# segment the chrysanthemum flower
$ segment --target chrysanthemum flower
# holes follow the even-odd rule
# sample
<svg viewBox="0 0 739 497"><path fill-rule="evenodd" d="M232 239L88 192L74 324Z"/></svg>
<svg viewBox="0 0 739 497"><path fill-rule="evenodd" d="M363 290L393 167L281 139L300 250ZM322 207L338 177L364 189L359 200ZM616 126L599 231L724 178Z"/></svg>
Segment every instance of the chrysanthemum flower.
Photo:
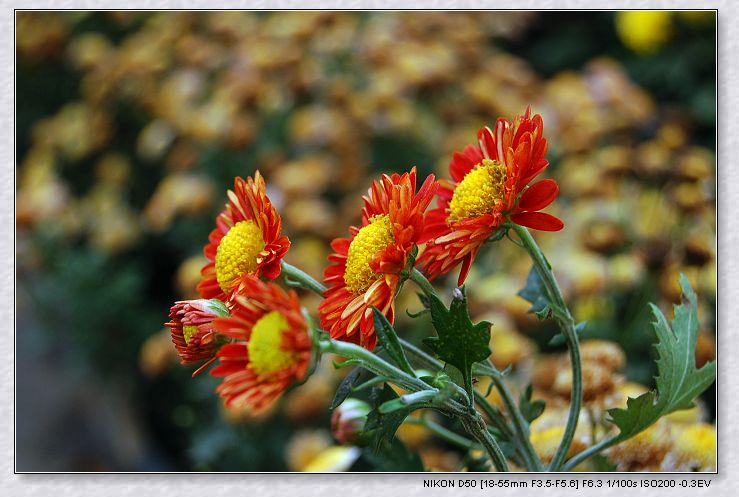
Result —
<svg viewBox="0 0 739 497"><path fill-rule="evenodd" d="M394 299L400 280L400 274L406 266L409 255L420 239L425 221L425 212L438 186L431 174L416 194L416 169L412 168L411 173L383 175L381 181L373 181L364 202L361 228L350 227L350 238L335 239L331 245L335 253L329 256L330 265L324 272L325 283L329 287L324 294L325 298L319 306L321 327L330 333L331 337L356 343L372 351L376 344L372 311L372 307L378 308L392 324L394 317Z"/></svg>
<svg viewBox="0 0 739 497"><path fill-rule="evenodd" d="M204 253L210 262L201 270L202 278L197 288L203 298L217 298L227 302L239 286L246 275L264 276L269 279L276 279L281 271L280 261L291 246L287 236L281 236L281 219L266 195L265 183L258 170L253 179L236 177L233 191L228 191L229 202L216 220L216 228L209 234L209 243L204 249Z"/></svg>
<svg viewBox="0 0 739 497"><path fill-rule="evenodd" d="M248 407L257 412L267 409L292 383L305 379L311 360L311 342L306 323L301 311L297 295L291 291L287 293L277 285L261 281L250 274L242 278L239 294L234 297L230 317L215 320L215 328L222 334L237 341L224 345L218 352L219 364L211 370L211 375L224 378L216 391L226 399L226 405Z"/></svg>
<svg viewBox="0 0 739 497"><path fill-rule="evenodd" d="M216 318L229 315L223 303L217 300L202 300L177 301L170 311L170 321L164 325L170 328L172 340L183 365L205 361L208 361L192 375L195 376L214 360L218 347L224 343L220 338L214 327L213 322Z"/></svg>
<svg viewBox="0 0 739 497"><path fill-rule="evenodd" d="M493 130L486 127L478 130L478 145L468 145L462 153L456 151L450 164L451 180L439 180L438 207L428 213L425 232L421 240L429 242L419 261L431 278L449 271L458 264L462 264L458 284L462 284L479 249L495 230L508 219L517 224L539 230L554 231L562 229L563 223L558 218L538 211L548 206L557 196L559 189L555 181L546 178L528 186L529 182L541 173L548 165L546 158L547 142L543 135L543 122L540 115L530 116L530 107L523 116L517 116L512 123L500 117Z"/></svg>

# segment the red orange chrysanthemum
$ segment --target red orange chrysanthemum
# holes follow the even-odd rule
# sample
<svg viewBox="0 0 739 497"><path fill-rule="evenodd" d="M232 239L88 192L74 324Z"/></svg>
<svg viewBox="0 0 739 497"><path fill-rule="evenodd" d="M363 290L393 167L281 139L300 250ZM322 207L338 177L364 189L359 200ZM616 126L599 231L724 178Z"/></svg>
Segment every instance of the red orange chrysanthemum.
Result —
<svg viewBox="0 0 739 497"><path fill-rule="evenodd" d="M170 321L165 324L171 331L172 340L183 365L206 361L193 375L197 375L214 360L218 347L221 343L212 321L219 317L227 315L227 311L220 302L211 300L177 301L170 311Z"/></svg>
<svg viewBox="0 0 739 497"><path fill-rule="evenodd" d="M412 168L411 173L383 175L381 181L373 181L364 202L361 228L350 227L350 238L335 239L331 245L335 253L329 256L330 264L323 276L328 287L319 308L321 326L334 338L354 342L370 350L374 349L376 342L373 320L372 307L377 307L392 323L394 319L394 301L401 273L405 267L411 252L420 239L425 221L425 211L432 199L438 186L431 174L416 193L416 169Z"/></svg>
<svg viewBox="0 0 739 497"><path fill-rule="evenodd" d="M258 170L253 179L249 177L245 180L239 177L235 178L234 191L228 191L229 202L216 220L216 228L209 234L209 244L204 247L204 254L210 261L202 270L202 278L197 288L203 298L215 298L225 301L229 300L246 275L264 276L269 279L276 279L281 271L280 262L290 246L290 240L285 236L281 236L281 219L266 194L265 183Z"/></svg>
<svg viewBox="0 0 739 497"><path fill-rule="evenodd" d="M293 291L287 293L277 285L262 281L249 274L242 278L238 294L232 301L231 316L214 320L214 325L219 333L236 340L221 347L217 354L220 363L210 371L211 375L223 378L223 382L217 387L217 392L226 399L227 406L247 407L256 412L266 409L292 384L305 378L311 361L311 341L305 319L302 314L297 296Z"/></svg>
<svg viewBox="0 0 739 497"><path fill-rule="evenodd" d="M546 158L547 142L543 135L543 122L540 115L530 116L530 107L524 115L516 117L512 123L502 118L498 119L493 131L486 127L478 130L478 144L467 146L462 153L456 151L450 164L451 180L439 180L438 207L428 213L426 227L422 241L427 241L426 249L419 259L419 263L431 278L449 271L460 263L463 265L457 283L461 286L479 249L495 230L508 219L514 223L539 230L554 231L562 229L562 221L553 216L539 211L549 205L558 195L558 186L554 180L544 178L529 186L529 182L541 173L548 165Z"/></svg>

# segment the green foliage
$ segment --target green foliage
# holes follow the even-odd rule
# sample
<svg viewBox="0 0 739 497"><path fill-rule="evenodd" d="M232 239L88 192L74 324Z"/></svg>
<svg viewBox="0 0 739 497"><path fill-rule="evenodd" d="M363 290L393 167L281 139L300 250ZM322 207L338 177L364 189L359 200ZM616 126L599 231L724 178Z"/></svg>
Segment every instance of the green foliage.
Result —
<svg viewBox="0 0 739 497"><path fill-rule="evenodd" d="M657 361L658 373L656 380L656 390L650 391L636 398L628 398L626 409L609 409L610 420L621 430L617 437L618 441L631 438L651 425L661 417L674 411L691 407L694 399L715 381L715 362L708 363L699 369L695 368L695 348L698 330L697 307L697 298L685 275L681 274L680 283L683 294L683 303L674 307L674 320L669 324L664 315L655 305L651 304L652 311L657 321L653 323L658 339L656 346L659 357Z"/></svg>
<svg viewBox="0 0 739 497"><path fill-rule="evenodd" d="M550 316L552 310L554 305L546 291L544 284L540 277L536 267L532 267L528 275L525 287L518 292L517 294L532 304L531 308L527 312L536 314L539 319L545 319Z"/></svg>
<svg viewBox="0 0 739 497"><path fill-rule="evenodd" d="M482 362L490 356L491 352L489 345L491 323L483 321L474 325L470 320L464 288L456 289L449 309L434 295L429 295L427 301L431 313L432 321L438 336L425 338L424 342L439 358L458 369L462 375L465 387L471 395L471 389L472 367L475 362Z"/></svg>
<svg viewBox="0 0 739 497"><path fill-rule="evenodd" d="M531 401L532 393L532 386L530 383L525 391L521 395L519 402L519 408L523 417L527 423L531 423L541 415L545 408L546 402L542 400Z"/></svg>
<svg viewBox="0 0 739 497"><path fill-rule="evenodd" d="M405 354L394 329L387 319L377 308L373 307L374 321L374 328L380 344L399 368L412 376L416 376Z"/></svg>
<svg viewBox="0 0 739 497"><path fill-rule="evenodd" d="M361 368L355 368L341 381L337 389L334 397L329 409L333 410L341 404L352 392L353 388L358 382L364 370Z"/></svg>
<svg viewBox="0 0 739 497"><path fill-rule="evenodd" d="M535 266L529 271L525 287L516 294L532 304L528 312L534 314L541 320L552 317L554 310L556 306L551 299ZM564 336L560 331L551 338L547 345L554 347L564 345L566 341ZM575 331L579 336L587 325L587 322L580 322L575 327Z"/></svg>
<svg viewBox="0 0 739 497"><path fill-rule="evenodd" d="M564 345L566 341L565 337L562 333L558 333L552 337L552 339L548 343L549 346L557 346ZM583 321L575 325L575 332L579 337L587 325L587 321Z"/></svg>
<svg viewBox="0 0 739 497"><path fill-rule="evenodd" d="M398 438L388 441L384 441L381 452L374 452L368 449L364 450L363 456L373 467L374 471L401 472L421 472L425 471L423 464L418 452L409 450Z"/></svg>
<svg viewBox="0 0 739 497"><path fill-rule="evenodd" d="M392 442L396 432L399 427L412 410L412 407L408 407L385 414L380 412L380 406L385 403L399 398L391 387L386 384L381 388L373 389L370 399L370 404L373 408L368 415L366 425L365 423L364 432L369 434L371 441L370 445L375 452L379 451L388 443Z"/></svg>
<svg viewBox="0 0 739 497"><path fill-rule="evenodd" d="M218 299L210 299L206 300L201 300L206 308L213 313L221 317L227 317L230 315L225 305L225 303Z"/></svg>

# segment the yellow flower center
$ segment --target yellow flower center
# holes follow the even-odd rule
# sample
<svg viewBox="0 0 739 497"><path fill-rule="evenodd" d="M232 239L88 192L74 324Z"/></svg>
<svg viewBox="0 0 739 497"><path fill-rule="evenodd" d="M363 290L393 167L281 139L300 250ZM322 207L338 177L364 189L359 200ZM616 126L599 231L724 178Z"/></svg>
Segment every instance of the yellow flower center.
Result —
<svg viewBox="0 0 739 497"><path fill-rule="evenodd" d="M272 311L261 317L253 327L248 345L249 363L251 369L260 375L275 372L286 368L293 364L297 358L296 353L282 349L282 334L289 329L289 324L286 318L280 313L276 311Z"/></svg>
<svg viewBox="0 0 739 497"><path fill-rule="evenodd" d="M466 174L462 181L456 186L450 205L449 220L459 220L467 218L480 216L491 212L496 204L504 199L504 186L507 176L505 164L485 159Z"/></svg>
<svg viewBox="0 0 739 497"><path fill-rule="evenodd" d="M187 345L189 345L192 335L196 333L198 330L197 326L189 325L185 326L183 326L183 336L185 341Z"/></svg>
<svg viewBox="0 0 739 497"><path fill-rule="evenodd" d="M347 289L356 295L363 293L380 276L369 265L375 255L388 247L394 240L392 225L388 215L384 214L373 217L368 225L361 228L350 244L348 253L344 279Z"/></svg>
<svg viewBox="0 0 739 497"><path fill-rule="evenodd" d="M252 220L237 222L221 240L218 246L215 261L216 277L219 285L224 292L228 292L230 284L237 278L245 273L254 273L256 269L256 256L264 249L265 245L261 230Z"/></svg>

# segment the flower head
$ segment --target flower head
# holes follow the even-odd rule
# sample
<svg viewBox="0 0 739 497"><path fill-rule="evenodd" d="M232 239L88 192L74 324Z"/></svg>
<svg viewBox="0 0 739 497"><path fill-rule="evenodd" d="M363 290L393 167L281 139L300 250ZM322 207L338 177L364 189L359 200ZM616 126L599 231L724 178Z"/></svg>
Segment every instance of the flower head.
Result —
<svg viewBox="0 0 739 497"><path fill-rule="evenodd" d="M671 12L667 11L623 11L616 13L615 22L617 34L623 43L633 51L642 54L652 54L664 46L669 40L673 31L672 27Z"/></svg>
<svg viewBox="0 0 739 497"><path fill-rule="evenodd" d="M216 298L226 301L230 300L247 275L264 276L269 279L276 279L281 272L280 261L290 247L290 240L285 236L281 236L281 220L266 194L265 183L258 170L253 179L249 177L245 180L239 177L235 178L234 191L228 190L229 201L216 220L216 228L209 234L209 244L205 246L204 253L210 262L201 270L202 278L197 289L204 298Z"/></svg>
<svg viewBox="0 0 739 497"><path fill-rule="evenodd" d="M216 318L229 315L223 303L215 299L205 300L177 301L170 311L170 321L164 325L170 328L172 340L183 364L188 364L207 361L204 365L195 372L193 376L197 374L213 361L219 346L223 344L215 328L213 323Z"/></svg>
<svg viewBox="0 0 739 497"><path fill-rule="evenodd" d="M218 351L219 364L211 370L211 375L224 378L216 391L225 399L228 406L244 406L259 412L270 406L293 383L305 379L311 360L311 341L305 320L302 314L297 296L293 291L287 293L275 284L264 282L251 275L246 275L242 280L238 295L233 298L230 317L218 319L213 323L219 332L235 341L225 345Z"/></svg>
<svg viewBox="0 0 739 497"><path fill-rule="evenodd" d="M563 227L562 221L553 216L538 211L549 205L559 193L558 185L551 179L540 180L529 186L530 182L548 166L546 158L547 142L543 135L543 122L540 115L530 116L530 109L512 122L499 118L494 129L482 128L478 131L478 145L467 145L463 152L455 152L450 163L451 180L439 180L438 207L429 212L422 241L429 242L419 261L431 278L447 272L461 262L462 266L458 282L461 287L479 249L495 230L508 219L517 224L540 230L555 231Z"/></svg>
<svg viewBox="0 0 739 497"><path fill-rule="evenodd" d="M372 311L372 307L378 308L392 324L394 317L394 299L400 280L400 273L405 269L410 255L421 237L425 221L425 212L438 186L430 174L416 194L416 169L412 168L411 173L383 175L381 181L373 181L364 202L361 227L350 227L350 237L335 239L331 245L335 252L329 256L330 266L324 271L324 279L328 288L324 294L325 298L319 306L321 326L334 338L351 341L371 350L376 346Z"/></svg>

